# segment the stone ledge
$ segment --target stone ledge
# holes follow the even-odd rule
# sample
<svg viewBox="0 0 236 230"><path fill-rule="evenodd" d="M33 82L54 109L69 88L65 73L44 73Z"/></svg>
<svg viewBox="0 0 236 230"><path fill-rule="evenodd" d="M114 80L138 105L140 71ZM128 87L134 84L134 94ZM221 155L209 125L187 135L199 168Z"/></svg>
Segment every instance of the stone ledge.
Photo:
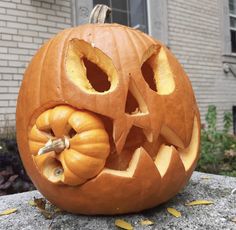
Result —
<svg viewBox="0 0 236 230"><path fill-rule="evenodd" d="M168 202L158 207L138 214L117 216L87 216L75 215L67 213L58 215L50 226L51 220L46 220L38 210L34 207L30 206L28 202L34 198L43 196L37 191L5 196L0 196L0 212L6 209L13 208L17 208L18 212L5 216L0 216L0 229L8 230L13 229L24 229L28 230L35 229L39 230L56 229L96 230L119 229L113 224L117 218L126 220L132 224L135 230L144 229L150 230L159 229L164 229L168 230L173 229L201 229L207 230L236 229L236 223L229 220L236 216L236 194L231 194L232 190L236 187L236 178L196 172L195 171L188 185L185 189L174 198ZM200 206L194 206L188 207L183 204L196 199L204 199L214 201L214 205ZM166 207L173 207L182 213L182 217L176 218L167 213ZM141 226L139 222L143 219L150 219L156 223L151 226Z"/></svg>

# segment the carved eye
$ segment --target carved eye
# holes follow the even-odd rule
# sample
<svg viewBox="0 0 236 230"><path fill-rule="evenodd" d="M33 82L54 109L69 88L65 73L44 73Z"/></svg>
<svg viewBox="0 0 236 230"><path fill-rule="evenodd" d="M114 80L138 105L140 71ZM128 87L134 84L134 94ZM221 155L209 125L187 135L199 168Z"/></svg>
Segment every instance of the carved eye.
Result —
<svg viewBox="0 0 236 230"><path fill-rule="evenodd" d="M165 49L163 48L162 47L158 53L154 53L152 52L149 56L143 63L141 68L142 74L144 78L150 89L156 92L160 95L166 95L170 94L174 91L175 87L175 83L173 74L169 64ZM148 50L147 53L150 53L150 50Z"/></svg>
<svg viewBox="0 0 236 230"><path fill-rule="evenodd" d="M103 93L114 90L118 82L118 78L116 70L113 64L111 59L98 49L93 47L88 43L82 40L74 39L70 41L67 55L66 66L66 70L69 78L76 85L80 88L89 93Z"/></svg>

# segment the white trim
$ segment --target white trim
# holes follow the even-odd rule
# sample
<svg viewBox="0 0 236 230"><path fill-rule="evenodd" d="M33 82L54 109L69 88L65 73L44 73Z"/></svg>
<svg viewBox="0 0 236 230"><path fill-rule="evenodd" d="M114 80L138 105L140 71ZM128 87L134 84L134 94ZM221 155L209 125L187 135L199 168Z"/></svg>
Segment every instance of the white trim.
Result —
<svg viewBox="0 0 236 230"><path fill-rule="evenodd" d="M220 14L221 28L222 52L223 55L230 55L231 53L231 44L230 27L230 20L229 7L228 0L218 0L218 4L220 9Z"/></svg>
<svg viewBox="0 0 236 230"><path fill-rule="evenodd" d="M77 26L81 24L87 24L89 21L89 17L91 12L93 8L93 0L72 0L72 18L73 26Z"/></svg>
<svg viewBox="0 0 236 230"><path fill-rule="evenodd" d="M150 22L151 22L150 12L149 14L150 10L151 12L150 8L151 6L150 5L150 1L148 0L146 1L147 7L147 21L148 31L151 36L152 31L152 27Z"/></svg>
<svg viewBox="0 0 236 230"><path fill-rule="evenodd" d="M230 12L229 16L235 18L236 18L236 14L231 14Z"/></svg>
<svg viewBox="0 0 236 230"><path fill-rule="evenodd" d="M167 0L147 0L147 4L148 26L148 30L150 35L167 45L168 43L168 30L167 11Z"/></svg>

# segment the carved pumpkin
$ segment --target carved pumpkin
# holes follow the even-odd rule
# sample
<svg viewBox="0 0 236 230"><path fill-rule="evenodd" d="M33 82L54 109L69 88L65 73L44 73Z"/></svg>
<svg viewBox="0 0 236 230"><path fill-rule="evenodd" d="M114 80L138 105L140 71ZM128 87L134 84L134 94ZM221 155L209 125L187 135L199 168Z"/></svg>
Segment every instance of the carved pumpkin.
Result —
<svg viewBox="0 0 236 230"><path fill-rule="evenodd" d="M26 70L19 94L17 109L17 136L19 148L24 165L33 182L41 193L51 202L64 210L75 213L88 214L116 214L140 211L157 205L166 201L175 195L186 184L194 169L199 156L200 126L199 114L192 88L187 76L179 63L170 51L163 45L151 37L137 30L117 24L88 24L63 31L43 45L34 57ZM41 155L41 150L50 147L53 141L55 148L47 153ZM57 147L59 138L61 146Z"/></svg>

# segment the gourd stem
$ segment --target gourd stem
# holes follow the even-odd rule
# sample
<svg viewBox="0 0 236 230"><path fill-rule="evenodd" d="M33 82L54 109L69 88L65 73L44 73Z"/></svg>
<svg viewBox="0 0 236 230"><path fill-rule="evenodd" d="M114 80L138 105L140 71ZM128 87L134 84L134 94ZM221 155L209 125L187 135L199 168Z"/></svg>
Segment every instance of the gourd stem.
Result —
<svg viewBox="0 0 236 230"><path fill-rule="evenodd" d="M108 7L108 6L101 4L97 4L93 9L90 15L89 22L90 23L94 24L97 23L105 23L106 18L108 17L111 12L111 8Z"/></svg>
<svg viewBox="0 0 236 230"><path fill-rule="evenodd" d="M53 151L56 153L59 153L63 151L64 149L69 148L69 140L65 137L56 139L52 140L49 140L44 147L40 148L38 152L38 155L40 155Z"/></svg>

